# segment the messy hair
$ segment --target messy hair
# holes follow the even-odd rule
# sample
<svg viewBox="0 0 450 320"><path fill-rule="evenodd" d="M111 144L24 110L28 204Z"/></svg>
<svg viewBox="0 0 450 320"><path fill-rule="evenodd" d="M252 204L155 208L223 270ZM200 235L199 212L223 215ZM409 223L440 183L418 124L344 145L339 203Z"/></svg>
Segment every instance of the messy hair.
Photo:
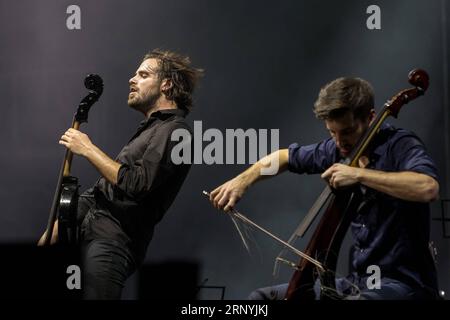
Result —
<svg viewBox="0 0 450 320"><path fill-rule="evenodd" d="M192 110L193 102L192 94L199 79L203 74L203 70L191 66L190 58L170 51L166 51L159 49L154 49L146 54L143 59L143 61L153 58L157 59L159 68L158 75L160 80L166 79L170 81L171 87L167 90L163 92L166 95L167 99L174 101L178 108L184 109L188 111Z"/></svg>

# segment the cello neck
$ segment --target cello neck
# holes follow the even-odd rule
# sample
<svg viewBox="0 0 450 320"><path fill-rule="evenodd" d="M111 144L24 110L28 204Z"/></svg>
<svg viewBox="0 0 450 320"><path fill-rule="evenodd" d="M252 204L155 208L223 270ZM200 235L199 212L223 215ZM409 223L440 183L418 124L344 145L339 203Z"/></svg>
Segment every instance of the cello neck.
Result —
<svg viewBox="0 0 450 320"><path fill-rule="evenodd" d="M71 167L73 156L73 154L68 148L65 154L63 165L63 177L69 176L70 174ZM74 119L72 124L72 128L78 130L80 126L80 123Z"/></svg>

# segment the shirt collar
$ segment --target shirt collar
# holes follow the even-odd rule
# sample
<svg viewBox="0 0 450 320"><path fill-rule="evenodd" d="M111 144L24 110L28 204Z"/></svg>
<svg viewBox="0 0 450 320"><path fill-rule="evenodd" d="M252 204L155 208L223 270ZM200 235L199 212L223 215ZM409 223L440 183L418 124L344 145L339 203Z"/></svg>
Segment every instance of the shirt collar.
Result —
<svg viewBox="0 0 450 320"><path fill-rule="evenodd" d="M389 132L394 131L394 127L388 123L382 123L380 127L379 131L375 138L374 143L374 148L372 152L375 155L379 157L380 156L386 153L388 145L387 143L386 143L389 136Z"/></svg>
<svg viewBox="0 0 450 320"><path fill-rule="evenodd" d="M186 117L187 113L185 110L176 108L177 109L163 109L152 113L149 118L147 118L141 121L138 129L142 128L148 124L152 123L154 120L159 119L163 121L168 119L169 118L174 115L177 116L182 117Z"/></svg>
<svg viewBox="0 0 450 320"><path fill-rule="evenodd" d="M168 118L173 115L184 117L186 116L186 111L182 109L177 108L175 109L164 109L156 111L151 114L150 118L154 117L164 120Z"/></svg>
<svg viewBox="0 0 450 320"><path fill-rule="evenodd" d="M388 123L381 123L379 131L372 142L371 146L373 146L371 152L370 150L370 155L371 161L377 161L380 157L386 153L388 145L387 141L389 137L389 132L395 129L393 126ZM335 154L336 158L336 162L343 159L336 147Z"/></svg>

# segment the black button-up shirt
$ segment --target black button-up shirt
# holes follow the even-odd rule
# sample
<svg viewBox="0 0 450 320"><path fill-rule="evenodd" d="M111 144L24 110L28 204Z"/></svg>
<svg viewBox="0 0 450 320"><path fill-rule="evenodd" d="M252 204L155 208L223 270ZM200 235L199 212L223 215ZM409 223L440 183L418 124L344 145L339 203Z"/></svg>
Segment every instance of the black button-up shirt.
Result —
<svg viewBox="0 0 450 320"><path fill-rule="evenodd" d="M141 262L145 255L146 249L153 235L154 226L159 222L174 200L185 179L191 164L174 164L171 159L171 151L178 142L170 140L172 132L177 129L185 129L189 134L193 134L185 119L185 111L178 109L167 109L152 113L148 119L142 121L137 131L115 160L122 165L119 170L117 184L112 186L103 176L99 179L93 188L89 189L82 195L81 200L91 198L91 200L84 200L90 202L87 212L81 212L85 206L80 205L79 216L84 217L81 227L81 238L87 241L95 239L113 239L127 246L133 254L137 263Z"/></svg>
<svg viewBox="0 0 450 320"><path fill-rule="evenodd" d="M437 288L436 271L428 246L429 236L429 217L430 211L429 204L401 200L363 186L365 193L365 205L360 209L352 223L351 227L354 243L351 259L353 271L351 277L356 282L360 282L361 278L367 277L367 267L371 265L379 265L381 272L381 276L397 279L413 286L418 286L435 291ZM376 138L373 142L369 158L370 162L367 168L389 172L411 171L425 174L438 180L436 167L421 141L414 133L401 129L397 129L387 124L383 124ZM341 160L334 141L330 138L316 144L301 146L295 144L289 145L289 170L298 173L322 173L333 164Z"/></svg>

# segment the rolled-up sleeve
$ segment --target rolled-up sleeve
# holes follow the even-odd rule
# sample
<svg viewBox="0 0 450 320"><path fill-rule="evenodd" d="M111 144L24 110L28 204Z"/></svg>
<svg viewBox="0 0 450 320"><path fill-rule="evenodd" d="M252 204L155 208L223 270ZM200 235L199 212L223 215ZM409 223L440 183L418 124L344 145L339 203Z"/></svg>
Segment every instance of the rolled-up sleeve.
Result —
<svg viewBox="0 0 450 320"><path fill-rule="evenodd" d="M314 144L302 146L296 143L291 144L288 149L289 153L288 166L289 171L301 174L304 173L311 174L322 173L335 162L335 145L333 139L328 139L321 142Z"/></svg>
<svg viewBox="0 0 450 320"><path fill-rule="evenodd" d="M158 134L152 137L141 159L137 160L131 165L123 162L118 173L118 181L116 187L130 196L137 198L141 198L148 194L153 190L172 177L176 172L179 165L175 165L170 158L171 153L174 143L171 139L172 132L180 126L175 123L171 123L158 131Z"/></svg>
<svg viewBox="0 0 450 320"><path fill-rule="evenodd" d="M425 174L432 177L438 181L438 175L435 163L430 156L422 142L417 137L410 135L406 135L397 140L393 146L393 154L396 160L396 166L398 171L411 171Z"/></svg>

